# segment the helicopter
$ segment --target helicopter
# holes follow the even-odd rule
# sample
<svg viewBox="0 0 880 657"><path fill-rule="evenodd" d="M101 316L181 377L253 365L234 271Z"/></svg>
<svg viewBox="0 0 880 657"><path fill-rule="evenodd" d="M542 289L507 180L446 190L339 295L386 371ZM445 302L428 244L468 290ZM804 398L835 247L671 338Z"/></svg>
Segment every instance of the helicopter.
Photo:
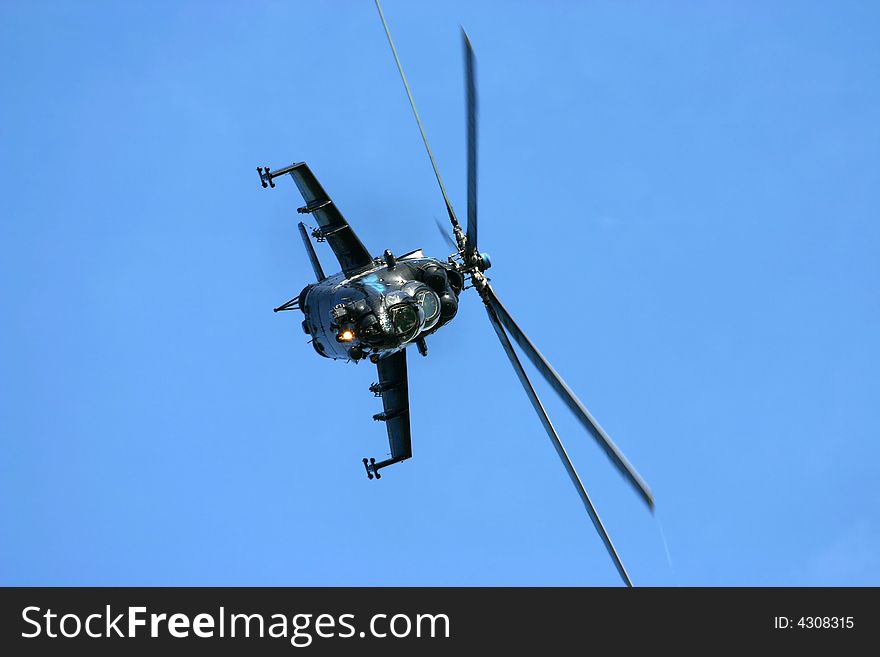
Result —
<svg viewBox="0 0 880 657"><path fill-rule="evenodd" d="M390 447L390 458L378 461L374 457L362 460L368 479L380 479L382 469L412 457L406 348L414 344L422 357L428 354L426 338L452 321L458 312L459 296L468 288L478 292L496 335L625 585L632 587L632 581L514 347L514 342L589 433L652 512L655 503L650 488L595 419L516 322L500 300L485 273L492 265L488 254L478 250L477 189L477 98L474 49L462 28L467 126L467 213L465 227L461 225L448 196L379 0L374 1L438 184L452 229L452 236L443 235L455 252L444 260L425 256L421 248L396 257L390 250L374 258L304 161L278 169L256 167L263 188L275 188L275 179L289 174L306 203L296 211L312 217L318 226L310 231L301 220L297 227L317 280L273 311L300 310L303 314L302 326L316 352L322 357L349 362L368 360L377 366L378 379L368 390L382 399L383 410L372 418L385 423ZM327 277L318 259L310 236L320 243L328 243L342 270Z"/></svg>

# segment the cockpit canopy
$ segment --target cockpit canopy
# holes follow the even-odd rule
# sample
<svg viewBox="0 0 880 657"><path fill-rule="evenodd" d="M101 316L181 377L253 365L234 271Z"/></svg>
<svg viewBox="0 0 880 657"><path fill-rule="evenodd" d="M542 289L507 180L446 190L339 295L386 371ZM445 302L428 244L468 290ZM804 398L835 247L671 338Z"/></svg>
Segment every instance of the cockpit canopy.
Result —
<svg viewBox="0 0 880 657"><path fill-rule="evenodd" d="M402 341L408 341L414 338L420 331L425 319L424 313L419 305L410 300L408 300L389 308L389 314L392 326L398 338Z"/></svg>
<svg viewBox="0 0 880 657"><path fill-rule="evenodd" d="M399 292L387 296L385 301L389 304L388 311L391 323L397 337L402 341L409 341L415 338L421 332L432 329L438 322L440 315L440 301L438 295L426 285L413 281L404 285Z"/></svg>
<svg viewBox="0 0 880 657"><path fill-rule="evenodd" d="M418 292L415 297L425 316L425 321L423 326L423 330L429 330L436 325L440 317L441 310L439 297L433 290L427 289L423 289Z"/></svg>
<svg viewBox="0 0 880 657"><path fill-rule="evenodd" d="M414 341L420 335L435 328L446 317L442 297L431 286L420 280L408 280L396 289L380 289L389 283L380 280L378 286L374 280L354 291L352 295L348 290L330 310L330 326L336 336L336 341L350 344L349 350L364 351L359 345L379 351L393 349Z"/></svg>

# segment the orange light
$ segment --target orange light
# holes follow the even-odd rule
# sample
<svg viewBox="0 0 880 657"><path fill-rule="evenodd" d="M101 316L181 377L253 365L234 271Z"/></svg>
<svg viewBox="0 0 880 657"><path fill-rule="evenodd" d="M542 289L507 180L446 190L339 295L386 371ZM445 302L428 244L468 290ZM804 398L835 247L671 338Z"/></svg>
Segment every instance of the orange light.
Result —
<svg viewBox="0 0 880 657"><path fill-rule="evenodd" d="M354 336L353 332L350 330L344 330L339 336L339 340L347 342L353 340Z"/></svg>

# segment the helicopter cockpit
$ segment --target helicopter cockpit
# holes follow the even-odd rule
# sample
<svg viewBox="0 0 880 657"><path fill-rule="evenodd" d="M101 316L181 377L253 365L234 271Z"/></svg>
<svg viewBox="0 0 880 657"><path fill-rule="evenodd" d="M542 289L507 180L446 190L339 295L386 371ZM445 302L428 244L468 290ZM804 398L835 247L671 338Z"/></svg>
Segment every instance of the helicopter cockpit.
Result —
<svg viewBox="0 0 880 657"><path fill-rule="evenodd" d="M388 310L391 323L398 338L402 341L408 341L415 337L424 322L424 314L419 306L410 302L403 302L392 307Z"/></svg>
<svg viewBox="0 0 880 657"><path fill-rule="evenodd" d="M388 295L385 299L391 324L397 337L403 342L409 342L422 332L431 330L435 327L440 317L440 300L437 294L427 286L416 281L410 281L399 292Z"/></svg>
<svg viewBox="0 0 880 657"><path fill-rule="evenodd" d="M425 284L417 281L410 281L401 288L384 295L370 295L367 305L371 307L372 312L367 311L358 323L359 330L353 331L366 343L378 348L399 345L411 342L421 334L434 328L440 320L441 305L439 296Z"/></svg>
<svg viewBox="0 0 880 657"><path fill-rule="evenodd" d="M332 284L333 292L328 297L311 295L313 287L303 291L303 305L310 319L306 323L315 340L315 346L320 354L357 360L366 357L394 351L427 335L454 316L457 309L457 288L451 286L447 276L435 274L434 269L440 269L432 262L412 262L405 266L400 263L394 270L376 269L366 275ZM324 335L335 338L329 344L322 339ZM327 317L330 323L322 327L323 317ZM313 306L312 299L318 303Z"/></svg>

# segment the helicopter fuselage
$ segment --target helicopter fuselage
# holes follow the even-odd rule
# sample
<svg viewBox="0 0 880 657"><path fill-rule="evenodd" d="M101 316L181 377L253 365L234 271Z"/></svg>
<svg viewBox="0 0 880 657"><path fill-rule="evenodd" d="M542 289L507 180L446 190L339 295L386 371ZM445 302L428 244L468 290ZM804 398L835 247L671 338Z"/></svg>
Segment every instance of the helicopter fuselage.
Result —
<svg viewBox="0 0 880 657"><path fill-rule="evenodd" d="M384 260L376 259L373 266L351 276L339 273L307 286L299 295L299 306L304 314L303 328L312 338L312 344L319 355L337 360L357 361L368 357L374 361L419 342L451 320L457 312L459 295L463 286L462 276L451 264L423 255L420 250L395 259L388 251Z"/></svg>

